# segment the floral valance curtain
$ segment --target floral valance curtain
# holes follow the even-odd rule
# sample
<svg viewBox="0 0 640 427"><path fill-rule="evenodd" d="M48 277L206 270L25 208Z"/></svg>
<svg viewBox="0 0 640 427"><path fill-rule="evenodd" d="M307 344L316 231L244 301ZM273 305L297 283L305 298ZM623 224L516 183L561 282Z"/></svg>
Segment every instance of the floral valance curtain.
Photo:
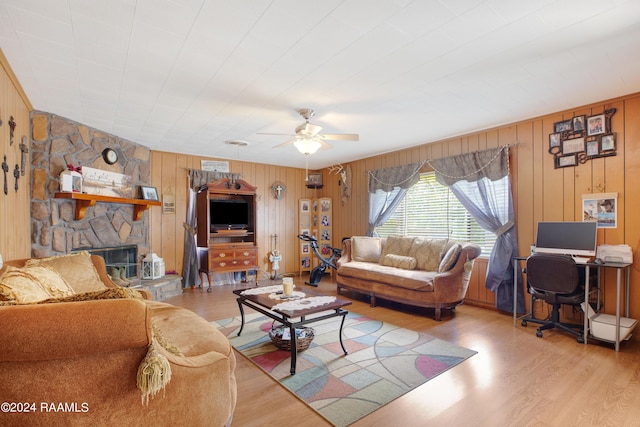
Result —
<svg viewBox="0 0 640 427"><path fill-rule="evenodd" d="M484 286L496 293L496 305L498 309L509 311L513 309L513 300L517 298L519 312L524 312L524 299L522 286L518 286L518 294L513 296L513 265L512 260L517 254L518 249L512 196L509 175L509 145L497 148L426 161L435 170L437 182L448 186L453 193L481 227L496 234L496 242L490 257ZM518 273L518 282L521 283L522 277Z"/></svg>
<svg viewBox="0 0 640 427"><path fill-rule="evenodd" d="M425 162L420 162L391 168L369 171L369 178L368 182L369 192L369 212L367 236L372 236L376 235L375 228L386 221L393 213L405 196L408 189L413 185L419 181L419 171Z"/></svg>
<svg viewBox="0 0 640 427"><path fill-rule="evenodd" d="M419 171L425 162L419 162L400 166L376 170L368 172L369 178L368 183L369 193L374 193L379 190L386 192L391 192L395 188L408 189L419 181Z"/></svg>
<svg viewBox="0 0 640 427"><path fill-rule="evenodd" d="M509 174L509 150L507 146L475 152L462 154L434 160L428 160L427 163L433 168L436 173L436 178L439 183L443 185L450 186L461 180L473 182L483 178L486 178L492 181L496 181Z"/></svg>

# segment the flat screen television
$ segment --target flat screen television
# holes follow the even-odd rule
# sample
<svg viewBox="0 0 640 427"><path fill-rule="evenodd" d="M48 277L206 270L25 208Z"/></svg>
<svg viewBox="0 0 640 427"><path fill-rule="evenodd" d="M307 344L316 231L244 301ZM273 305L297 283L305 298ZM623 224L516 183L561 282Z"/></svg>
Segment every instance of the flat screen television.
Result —
<svg viewBox="0 0 640 427"><path fill-rule="evenodd" d="M592 257L596 255L597 241L597 222L538 222L535 247L536 252L562 254L577 256Z"/></svg>
<svg viewBox="0 0 640 427"><path fill-rule="evenodd" d="M250 205L246 200L238 199L212 199L210 202L210 220L211 228L215 230L220 229L245 229L249 227L250 221Z"/></svg>

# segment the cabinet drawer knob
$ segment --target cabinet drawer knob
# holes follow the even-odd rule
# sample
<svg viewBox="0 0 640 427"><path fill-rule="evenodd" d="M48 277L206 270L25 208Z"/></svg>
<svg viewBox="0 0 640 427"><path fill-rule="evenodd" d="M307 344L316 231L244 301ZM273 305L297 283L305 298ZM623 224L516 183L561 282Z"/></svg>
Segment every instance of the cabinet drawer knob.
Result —
<svg viewBox="0 0 640 427"><path fill-rule="evenodd" d="M219 265L221 267L223 267L227 264L224 262L220 262Z"/></svg>
<svg viewBox="0 0 640 427"><path fill-rule="evenodd" d="M245 256L249 256L250 252L246 251L242 254Z"/></svg>
<svg viewBox="0 0 640 427"><path fill-rule="evenodd" d="M245 260L244 263L244 265L248 265L251 263L247 260Z"/></svg>
<svg viewBox="0 0 640 427"><path fill-rule="evenodd" d="M220 253L219 256L220 257L222 258L226 256L226 254L224 253Z"/></svg>

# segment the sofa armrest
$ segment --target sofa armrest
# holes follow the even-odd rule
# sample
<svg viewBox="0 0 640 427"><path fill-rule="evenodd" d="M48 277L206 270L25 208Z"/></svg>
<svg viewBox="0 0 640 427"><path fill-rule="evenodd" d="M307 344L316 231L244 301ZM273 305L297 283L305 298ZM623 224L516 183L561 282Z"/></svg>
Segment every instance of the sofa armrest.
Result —
<svg viewBox="0 0 640 427"><path fill-rule="evenodd" d="M116 299L57 303L20 305L0 307L0 316L2 323L0 330L0 340L3 344L3 350L0 354L0 362L14 361L12 362L36 361L83 357L134 348L147 348L151 341L152 333L150 311L143 301L132 299Z"/></svg>
<svg viewBox="0 0 640 427"><path fill-rule="evenodd" d="M434 291L437 300L448 301L457 301L465 298L474 261L481 253L481 249L478 245L471 243L464 243L460 255L452 268L448 271L436 275L434 279ZM471 264L469 268L465 270L465 264L469 261Z"/></svg>
<svg viewBox="0 0 640 427"><path fill-rule="evenodd" d="M351 239L349 238L344 238L342 241L342 248L341 257L336 261L336 265L338 268L342 265L350 261L351 261Z"/></svg>

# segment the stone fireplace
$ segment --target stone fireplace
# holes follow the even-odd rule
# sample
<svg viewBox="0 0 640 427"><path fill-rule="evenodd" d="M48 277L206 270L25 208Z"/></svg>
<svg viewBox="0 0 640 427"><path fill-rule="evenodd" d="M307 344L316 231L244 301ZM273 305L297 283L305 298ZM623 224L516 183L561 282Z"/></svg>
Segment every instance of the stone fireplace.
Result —
<svg viewBox="0 0 640 427"><path fill-rule="evenodd" d="M86 209L84 219L75 219L75 200L57 199L53 196L59 189L59 175L70 164L75 167L84 166L131 175L134 185L148 185L150 180L150 150L145 147L53 114L35 111L31 113L32 135L30 151L32 174L31 185L32 257L45 257L89 248L94 249L135 245L139 254L143 255L149 252L149 214L144 212L140 220L134 222L132 205L127 204L100 202ZM102 151L108 147L115 149L120 153L120 160L111 166L102 159Z"/></svg>

